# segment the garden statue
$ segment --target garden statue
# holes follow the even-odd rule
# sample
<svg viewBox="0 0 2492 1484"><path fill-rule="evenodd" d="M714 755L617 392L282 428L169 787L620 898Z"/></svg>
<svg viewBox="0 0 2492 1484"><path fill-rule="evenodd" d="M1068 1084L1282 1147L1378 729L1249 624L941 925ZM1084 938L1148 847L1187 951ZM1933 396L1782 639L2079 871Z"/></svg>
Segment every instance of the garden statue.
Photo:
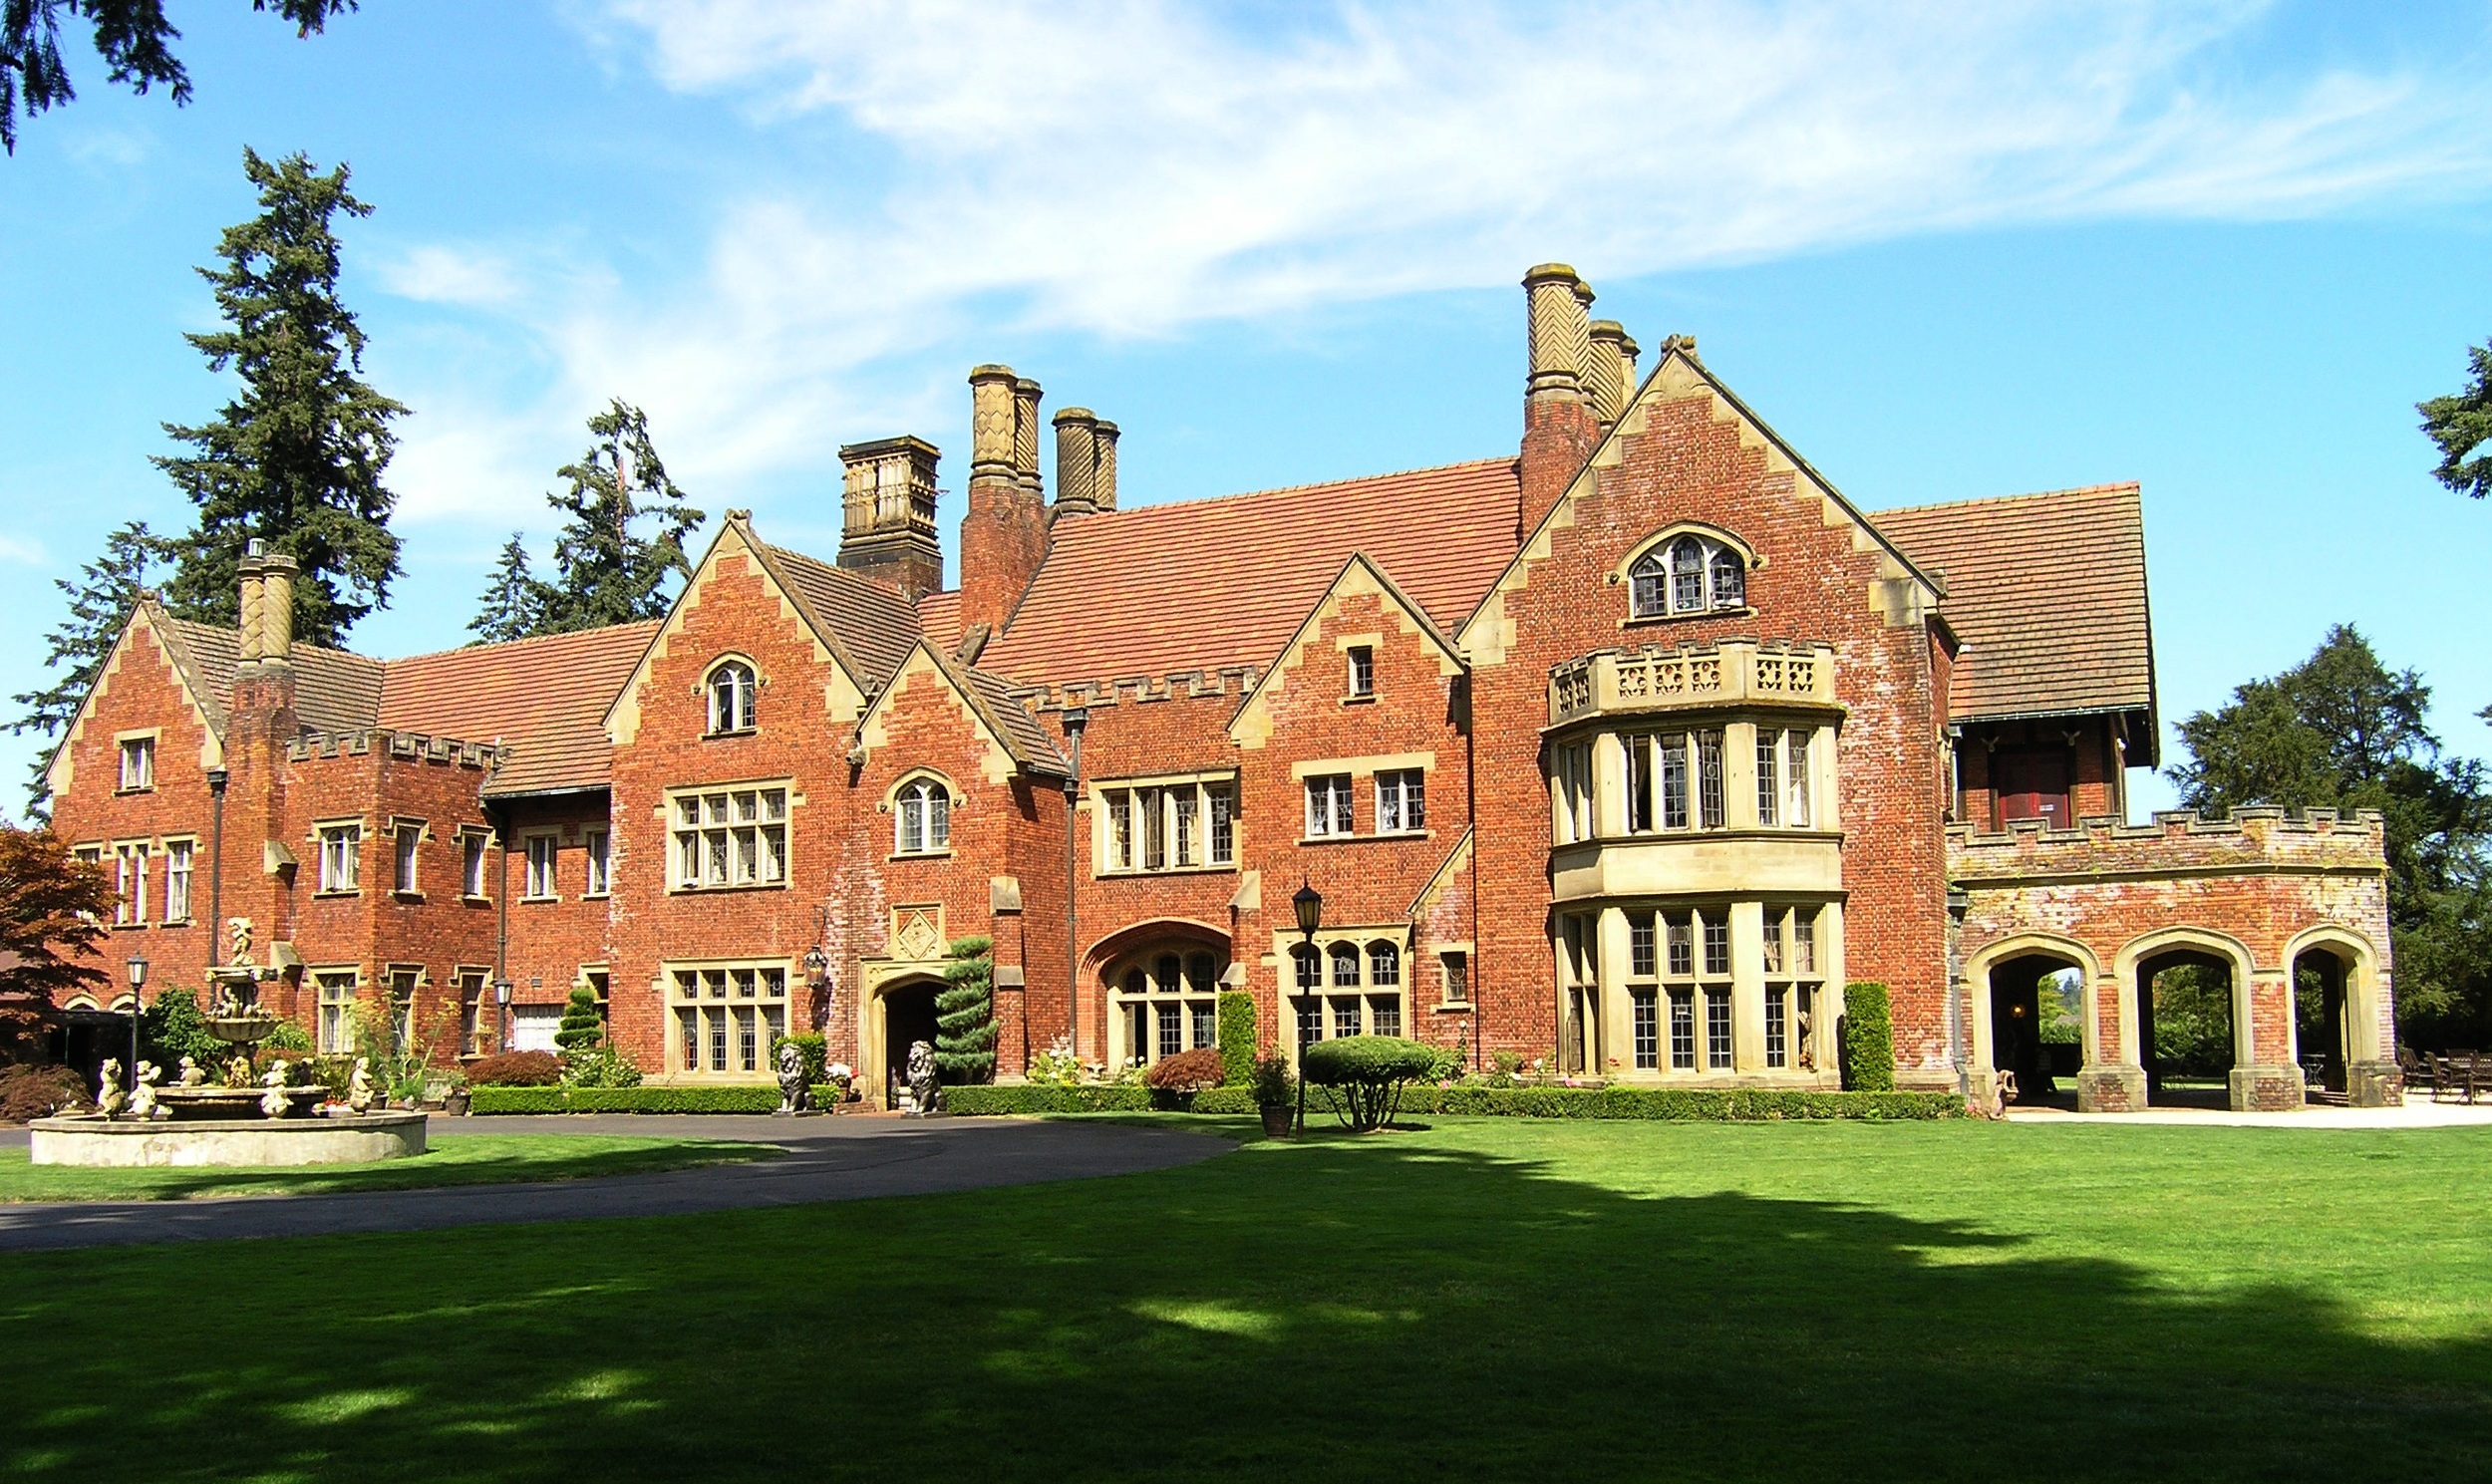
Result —
<svg viewBox="0 0 2492 1484"><path fill-rule="evenodd" d="M160 1115L156 1085L161 1079L161 1070L151 1061L142 1058L137 1064L137 1072L133 1080L129 1108L131 1115L139 1120L151 1120Z"/></svg>
<svg viewBox="0 0 2492 1484"><path fill-rule="evenodd" d="M1804 1003L1796 1012L1798 1047L1798 1068L1805 1070L1815 1069L1814 1046L1812 1034L1813 1016L1811 1009Z"/></svg>
<svg viewBox="0 0 2492 1484"><path fill-rule="evenodd" d="M375 1100L375 1092L370 1070L369 1057L357 1056L349 1077L347 1101L351 1112L360 1115L370 1111Z"/></svg>
<svg viewBox="0 0 2492 1484"><path fill-rule="evenodd" d="M282 1118L288 1112L291 1103L286 1082L291 1063L279 1058L261 1078L266 1090L260 1100L260 1107L266 1118Z"/></svg>
<svg viewBox="0 0 2492 1484"><path fill-rule="evenodd" d="M193 1056L186 1054L180 1057L178 1064L177 1084L184 1087L193 1087L203 1085L206 1079L206 1074L198 1065Z"/></svg>
<svg viewBox="0 0 2492 1484"><path fill-rule="evenodd" d="M238 966L249 965L253 934L253 921L244 917L229 918L227 924L229 939L228 964Z"/></svg>
<svg viewBox="0 0 2492 1484"><path fill-rule="evenodd" d="M99 1111L108 1119L117 1117L127 1104L127 1096L121 1085L122 1064L118 1058L107 1058L100 1069L97 1099Z"/></svg>
<svg viewBox="0 0 2492 1484"><path fill-rule="evenodd" d="M906 1061L906 1075L915 1116L927 1116L941 1111L941 1095L932 1045L928 1041L916 1040L910 1045Z"/></svg>
<svg viewBox="0 0 2492 1484"><path fill-rule="evenodd" d="M253 1080L251 1061L247 1055L237 1053L228 1062L225 1069L225 1084L230 1087L249 1087Z"/></svg>
<svg viewBox="0 0 2492 1484"><path fill-rule="evenodd" d="M778 1058L777 1079L782 1094L782 1101L777 1112L781 1115L791 1115L807 1110L810 1101L803 1055L799 1046L789 1041L780 1045Z"/></svg>

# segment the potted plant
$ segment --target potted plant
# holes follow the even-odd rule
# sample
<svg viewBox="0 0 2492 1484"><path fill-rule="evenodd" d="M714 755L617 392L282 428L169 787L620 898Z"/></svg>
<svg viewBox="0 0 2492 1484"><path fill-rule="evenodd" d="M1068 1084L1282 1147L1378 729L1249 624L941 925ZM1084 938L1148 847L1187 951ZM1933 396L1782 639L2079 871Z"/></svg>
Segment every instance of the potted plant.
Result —
<svg viewBox="0 0 2492 1484"><path fill-rule="evenodd" d="M1294 1079L1288 1061L1277 1054L1264 1054L1254 1060L1250 1083L1265 1133L1270 1137L1285 1137L1290 1133L1293 1120Z"/></svg>

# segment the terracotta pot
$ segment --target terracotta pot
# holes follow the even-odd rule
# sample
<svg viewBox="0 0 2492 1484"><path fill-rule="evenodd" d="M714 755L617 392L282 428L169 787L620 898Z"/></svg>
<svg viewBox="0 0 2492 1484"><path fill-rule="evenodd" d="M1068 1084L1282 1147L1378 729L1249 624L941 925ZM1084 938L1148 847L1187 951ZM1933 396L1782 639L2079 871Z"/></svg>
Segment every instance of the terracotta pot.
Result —
<svg viewBox="0 0 2492 1484"><path fill-rule="evenodd" d="M1294 1117L1294 1111L1288 1104L1276 1105L1263 1105L1259 1107L1263 1130L1268 1137L1286 1137L1291 1133Z"/></svg>

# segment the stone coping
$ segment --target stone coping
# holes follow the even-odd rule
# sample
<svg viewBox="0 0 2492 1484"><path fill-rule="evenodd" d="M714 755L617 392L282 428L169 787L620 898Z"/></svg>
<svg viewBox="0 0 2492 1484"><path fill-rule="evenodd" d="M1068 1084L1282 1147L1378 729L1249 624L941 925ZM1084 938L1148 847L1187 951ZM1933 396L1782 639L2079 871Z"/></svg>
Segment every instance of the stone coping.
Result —
<svg viewBox="0 0 2492 1484"><path fill-rule="evenodd" d="M197 1167L290 1166L368 1162L425 1153L429 1115L420 1111L392 1111L321 1118L248 1119L109 1120L92 1115L42 1118L29 1123L32 1163L39 1164L123 1167Z"/></svg>

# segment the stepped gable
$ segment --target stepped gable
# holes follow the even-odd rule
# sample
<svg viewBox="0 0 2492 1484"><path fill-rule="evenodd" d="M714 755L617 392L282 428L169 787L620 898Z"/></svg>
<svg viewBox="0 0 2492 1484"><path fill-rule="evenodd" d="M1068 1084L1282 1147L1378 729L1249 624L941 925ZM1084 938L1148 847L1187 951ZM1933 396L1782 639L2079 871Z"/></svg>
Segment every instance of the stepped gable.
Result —
<svg viewBox="0 0 2492 1484"><path fill-rule="evenodd" d="M660 627L649 621L435 653L388 662L379 696L378 725L387 729L502 745L509 756L482 790L488 797L605 787L609 780L611 746L603 726L603 716Z"/></svg>
<svg viewBox="0 0 2492 1484"><path fill-rule="evenodd" d="M1063 684L1267 664L1339 574L1347 553L1362 551L1447 632L1460 625L1511 557L1518 486L1515 460L1505 457L1391 474L1085 515L1057 523L1049 556L1005 631L979 656L979 667L1028 684Z"/></svg>
<svg viewBox="0 0 2492 1484"><path fill-rule="evenodd" d="M296 676L295 716L302 730L341 733L364 730L377 725L384 682L384 661L299 643L292 645L288 657ZM225 726L239 653L239 630L168 617L165 621L184 650L198 688L214 711L212 722L220 730Z"/></svg>
<svg viewBox="0 0 2492 1484"><path fill-rule="evenodd" d="M920 636L917 610L896 590L812 557L781 547L764 545L764 551L817 622L835 634L864 672L853 679L868 692L880 690L901 667Z"/></svg>
<svg viewBox="0 0 2492 1484"><path fill-rule="evenodd" d="M2156 703L2139 485L2129 482L1881 511L1870 518L1920 566L1943 571L1947 591L1941 612L1964 646L1952 683L1953 715L1960 720L2096 712L2144 712L2150 739Z"/></svg>

